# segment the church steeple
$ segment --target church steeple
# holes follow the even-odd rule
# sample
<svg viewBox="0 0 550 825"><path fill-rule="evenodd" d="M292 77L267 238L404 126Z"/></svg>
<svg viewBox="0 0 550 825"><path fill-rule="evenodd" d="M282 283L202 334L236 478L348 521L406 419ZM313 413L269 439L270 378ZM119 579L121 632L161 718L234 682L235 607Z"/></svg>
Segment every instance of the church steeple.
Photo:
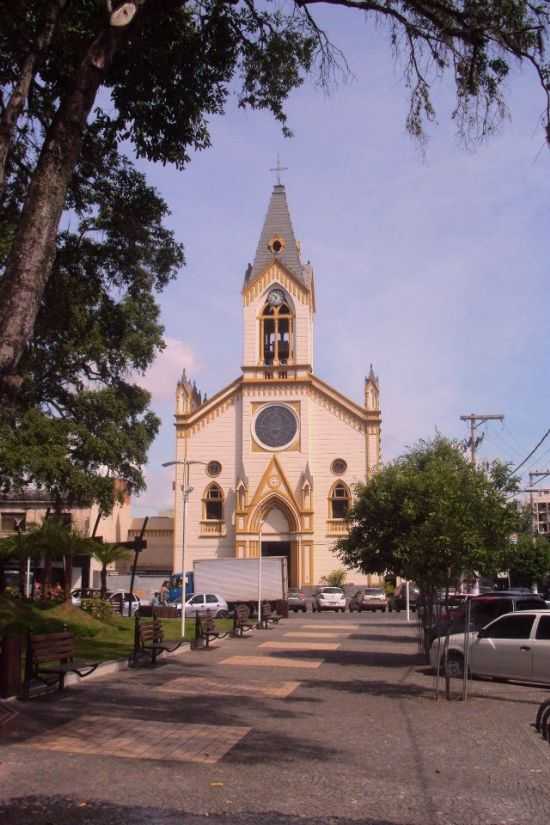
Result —
<svg viewBox="0 0 550 825"><path fill-rule="evenodd" d="M258 244L253 264L247 271L245 278L245 286L259 276L269 264L278 261L302 284L306 285L304 269L300 259L300 250L294 234L284 185L278 183L274 186Z"/></svg>
<svg viewBox="0 0 550 825"><path fill-rule="evenodd" d="M243 369L263 380L294 380L297 376L309 374L313 368L313 321L315 310L314 274L310 262L303 264L300 255L300 247L295 238L284 186L278 181L273 188L260 236L253 264L248 264L242 292L244 330Z"/></svg>

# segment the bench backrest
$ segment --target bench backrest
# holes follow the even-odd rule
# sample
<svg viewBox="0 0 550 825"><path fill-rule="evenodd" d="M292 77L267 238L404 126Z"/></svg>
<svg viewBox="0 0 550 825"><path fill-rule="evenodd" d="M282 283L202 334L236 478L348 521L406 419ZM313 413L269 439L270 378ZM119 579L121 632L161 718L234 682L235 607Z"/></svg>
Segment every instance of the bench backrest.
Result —
<svg viewBox="0 0 550 825"><path fill-rule="evenodd" d="M42 634L30 634L29 638L30 652L33 662L40 663L51 661L70 660L74 657L74 638L72 633L65 631L65 632Z"/></svg>
<svg viewBox="0 0 550 825"><path fill-rule="evenodd" d="M197 613L197 618L201 632L216 632L216 627L213 613L210 611L206 611L206 613L201 614Z"/></svg>
<svg viewBox="0 0 550 825"><path fill-rule="evenodd" d="M248 621L250 617L250 608L246 605L238 605L235 609L235 618L238 623L243 623Z"/></svg>
<svg viewBox="0 0 550 825"><path fill-rule="evenodd" d="M138 617L136 617L136 622L138 630L139 638L141 645L152 643L161 642L164 640L164 633L162 624L159 620L155 618L151 620L142 620Z"/></svg>

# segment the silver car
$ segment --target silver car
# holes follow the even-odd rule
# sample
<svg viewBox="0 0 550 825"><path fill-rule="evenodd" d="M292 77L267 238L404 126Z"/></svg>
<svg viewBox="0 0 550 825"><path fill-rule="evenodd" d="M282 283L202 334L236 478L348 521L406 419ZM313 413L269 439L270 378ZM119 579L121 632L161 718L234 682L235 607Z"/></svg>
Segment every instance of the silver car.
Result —
<svg viewBox="0 0 550 825"><path fill-rule="evenodd" d="M340 588L327 586L321 588L314 594L312 604L312 612L321 612L325 610L331 610L345 612L346 606L346 599L344 591Z"/></svg>
<svg viewBox="0 0 550 825"><path fill-rule="evenodd" d="M120 590L114 592L108 598L114 612L126 617L135 615L141 606L141 602L138 596L127 591Z"/></svg>
<svg viewBox="0 0 550 825"><path fill-rule="evenodd" d="M229 613L229 608L227 603L223 597L218 594L204 593L199 593L193 595L185 604L185 616L193 617L200 613L205 613L210 610L216 618L226 618ZM176 606L181 610L181 603Z"/></svg>
<svg viewBox="0 0 550 825"><path fill-rule="evenodd" d="M470 656L469 667L471 674L475 675L546 684L550 685L550 610L524 611L504 614L487 625L478 634L474 631L470 633ZM463 633L449 635L448 661L447 670L450 675L460 677L464 671L464 658L465 642ZM435 670L443 665L444 638L432 642L430 657L432 666Z"/></svg>

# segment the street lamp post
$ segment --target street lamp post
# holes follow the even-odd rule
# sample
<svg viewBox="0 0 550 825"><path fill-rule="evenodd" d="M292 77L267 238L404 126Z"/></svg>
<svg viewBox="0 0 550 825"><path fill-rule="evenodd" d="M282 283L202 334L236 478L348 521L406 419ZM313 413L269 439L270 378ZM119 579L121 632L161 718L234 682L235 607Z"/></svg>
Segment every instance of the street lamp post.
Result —
<svg viewBox="0 0 550 825"><path fill-rule="evenodd" d="M181 465L183 466L183 476L182 493L183 497L182 508L182 561L181 565L182 571L182 596L181 619L181 637L185 638L185 612L186 590L185 561L186 518L187 512L187 503L189 495L193 489L189 485L190 465L195 464L201 464L206 466L207 462L196 460L183 459L163 463L162 466L167 467Z"/></svg>
<svg viewBox="0 0 550 825"><path fill-rule="evenodd" d="M262 614L261 610L262 588L262 537L263 521L260 517L259 532L259 550L258 573L258 623L257 625L258 629L261 628L261 618Z"/></svg>

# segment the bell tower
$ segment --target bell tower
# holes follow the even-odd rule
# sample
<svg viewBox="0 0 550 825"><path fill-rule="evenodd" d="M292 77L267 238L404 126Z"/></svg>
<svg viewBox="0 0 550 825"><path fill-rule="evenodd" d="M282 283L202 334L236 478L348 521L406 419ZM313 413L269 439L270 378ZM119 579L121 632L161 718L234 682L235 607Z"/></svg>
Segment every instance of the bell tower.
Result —
<svg viewBox="0 0 550 825"><path fill-rule="evenodd" d="M273 189L253 262L247 266L242 292L243 300L244 343L243 350L243 372L257 379L291 379L313 371L313 323L315 308L313 270L309 262L302 263L300 244L296 241L289 211L285 188L280 182Z"/></svg>

